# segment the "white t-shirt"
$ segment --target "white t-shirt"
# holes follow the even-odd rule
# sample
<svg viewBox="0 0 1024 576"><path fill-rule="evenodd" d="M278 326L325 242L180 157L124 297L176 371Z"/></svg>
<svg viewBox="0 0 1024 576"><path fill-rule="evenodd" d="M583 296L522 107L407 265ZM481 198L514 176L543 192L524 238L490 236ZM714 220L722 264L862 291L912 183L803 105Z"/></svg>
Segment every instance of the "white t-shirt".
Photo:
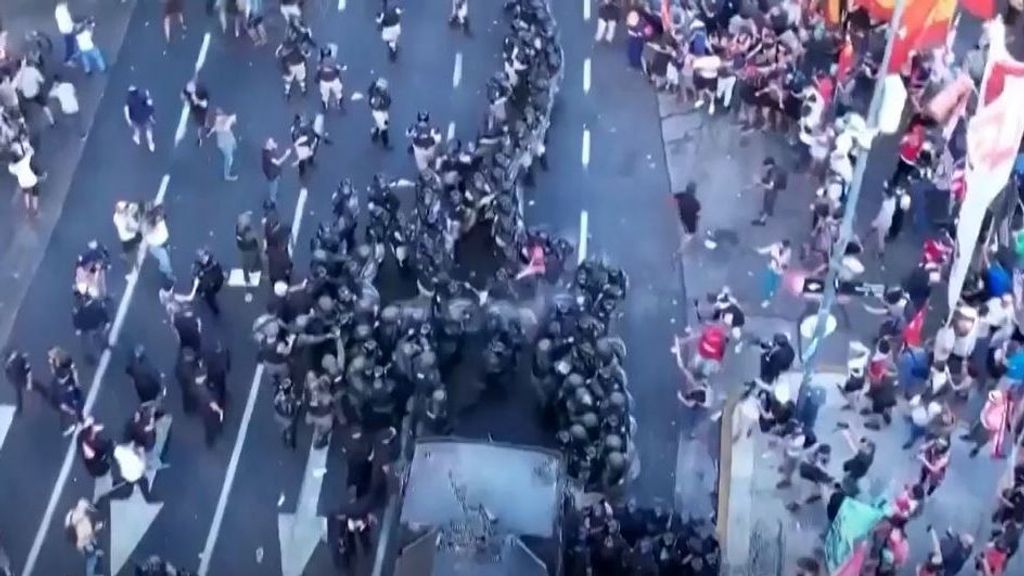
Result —
<svg viewBox="0 0 1024 576"><path fill-rule="evenodd" d="M165 245L169 239L169 232L164 219L160 217L154 226L150 227L146 230L145 237L146 243L151 246L155 246L159 247Z"/></svg>
<svg viewBox="0 0 1024 576"><path fill-rule="evenodd" d="M115 212L113 217L113 221L118 233L119 241L126 242L133 240L139 232L139 222L131 218L127 213Z"/></svg>
<svg viewBox="0 0 1024 576"><path fill-rule="evenodd" d="M76 40L79 50L85 52L94 49L95 45L93 39L93 33L90 27L84 27L76 36Z"/></svg>
<svg viewBox="0 0 1024 576"><path fill-rule="evenodd" d="M50 97L58 100L62 112L69 115L79 113L79 103L74 85L66 81L60 81L53 85L50 91Z"/></svg>
<svg viewBox="0 0 1024 576"><path fill-rule="evenodd" d="M25 99L31 99L38 96L45 80L39 70L32 66L23 66L15 76L16 87Z"/></svg>
<svg viewBox="0 0 1024 576"><path fill-rule="evenodd" d="M30 189L36 186L39 182L38 178L32 169L30 163L32 158L32 154L26 154L19 160L9 164L9 172L15 176L21 189L26 190Z"/></svg>
<svg viewBox="0 0 1024 576"><path fill-rule="evenodd" d="M55 7L54 13L57 26L59 32L64 35L71 34L74 28L74 22L67 4L62 2Z"/></svg>
<svg viewBox="0 0 1024 576"><path fill-rule="evenodd" d="M114 450L114 459L116 460L122 478L129 483L135 482L139 480L143 477L146 468L144 459L129 445L117 445Z"/></svg>

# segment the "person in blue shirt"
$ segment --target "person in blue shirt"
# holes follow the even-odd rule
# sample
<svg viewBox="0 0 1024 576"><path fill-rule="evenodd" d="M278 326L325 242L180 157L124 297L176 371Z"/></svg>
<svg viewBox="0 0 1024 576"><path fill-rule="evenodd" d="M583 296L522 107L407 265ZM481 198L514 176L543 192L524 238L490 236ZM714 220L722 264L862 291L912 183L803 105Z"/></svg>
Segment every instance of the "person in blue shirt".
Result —
<svg viewBox="0 0 1024 576"><path fill-rule="evenodd" d="M124 112L126 121L133 130L133 140L137 145L141 145L141 136L144 132L148 147L151 152L155 151L155 146L152 127L155 121L155 108L151 97L148 91L132 85L128 90Z"/></svg>
<svg viewBox="0 0 1024 576"><path fill-rule="evenodd" d="M982 261L984 269L984 281L988 298L1001 298L1003 295L1011 293L1013 289L1013 282L1011 274L1003 264L998 259L994 261L990 260L987 253L983 252Z"/></svg>

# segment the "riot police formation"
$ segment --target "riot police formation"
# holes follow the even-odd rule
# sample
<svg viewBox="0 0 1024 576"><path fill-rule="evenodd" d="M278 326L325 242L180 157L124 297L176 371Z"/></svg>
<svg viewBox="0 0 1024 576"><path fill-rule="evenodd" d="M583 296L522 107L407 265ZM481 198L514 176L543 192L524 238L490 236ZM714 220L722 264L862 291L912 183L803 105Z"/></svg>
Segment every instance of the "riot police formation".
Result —
<svg viewBox="0 0 1024 576"><path fill-rule="evenodd" d="M532 371L545 412L558 426L557 439L567 454L570 474L586 487L608 492L626 481L635 458L631 438L635 424L631 414L631 399L623 366L626 350L622 340L609 334L609 325L626 295L628 281L621 269L601 262L588 260L579 265L568 294L557 299L549 315L542 324L534 351Z"/></svg>

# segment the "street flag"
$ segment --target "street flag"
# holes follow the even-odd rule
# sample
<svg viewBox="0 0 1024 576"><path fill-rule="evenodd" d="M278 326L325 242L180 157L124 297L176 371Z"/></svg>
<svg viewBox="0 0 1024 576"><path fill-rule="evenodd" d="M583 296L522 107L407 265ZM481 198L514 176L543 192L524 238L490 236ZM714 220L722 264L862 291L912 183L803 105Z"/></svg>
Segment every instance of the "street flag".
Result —
<svg viewBox="0 0 1024 576"><path fill-rule="evenodd" d="M959 0L960 6L966 11L981 20L986 21L991 19L995 16L996 10L996 4L995 0Z"/></svg>
<svg viewBox="0 0 1024 576"><path fill-rule="evenodd" d="M1006 31L1001 18L997 17L987 25L990 42L988 59L984 73L976 112L967 124L967 159L965 170L966 191L959 215L956 238L956 253L949 277L948 292L949 318L956 308L968 270L970 266L987 209L1007 184L1009 179L1024 130L1024 108L1018 104L1024 100L1024 63L1016 60L1007 51L1005 40Z"/></svg>
<svg viewBox="0 0 1024 576"><path fill-rule="evenodd" d="M845 498L842 503L826 535L824 547L825 556L829 574L837 574L851 558L855 558L858 543L862 542L867 538L878 523L885 515L884 510L852 498ZM860 572L848 572L855 574Z"/></svg>
<svg viewBox="0 0 1024 576"><path fill-rule="evenodd" d="M885 22L891 19L895 10L895 0L863 0L859 3L864 7L873 21L880 22Z"/></svg>
<svg viewBox="0 0 1024 576"><path fill-rule="evenodd" d="M843 9L846 0L827 0L825 5L824 16L826 23L832 26L837 26L841 24Z"/></svg>
<svg viewBox="0 0 1024 576"><path fill-rule="evenodd" d="M892 51L888 71L898 73L909 59L911 51L921 52L945 44L950 26L956 11L956 0L907 0L897 34L893 39Z"/></svg>

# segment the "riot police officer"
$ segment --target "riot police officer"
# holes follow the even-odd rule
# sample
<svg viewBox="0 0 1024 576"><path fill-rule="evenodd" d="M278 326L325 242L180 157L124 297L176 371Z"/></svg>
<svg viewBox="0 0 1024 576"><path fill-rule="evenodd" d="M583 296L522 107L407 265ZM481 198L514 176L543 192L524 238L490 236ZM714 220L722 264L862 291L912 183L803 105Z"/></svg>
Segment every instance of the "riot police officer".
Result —
<svg viewBox="0 0 1024 576"><path fill-rule="evenodd" d="M390 148L389 129L390 122L389 117L389 112L392 102L388 87L388 81L384 78L379 78L368 88L368 101L374 125L371 131L371 140L375 142L380 141L385 150Z"/></svg>

